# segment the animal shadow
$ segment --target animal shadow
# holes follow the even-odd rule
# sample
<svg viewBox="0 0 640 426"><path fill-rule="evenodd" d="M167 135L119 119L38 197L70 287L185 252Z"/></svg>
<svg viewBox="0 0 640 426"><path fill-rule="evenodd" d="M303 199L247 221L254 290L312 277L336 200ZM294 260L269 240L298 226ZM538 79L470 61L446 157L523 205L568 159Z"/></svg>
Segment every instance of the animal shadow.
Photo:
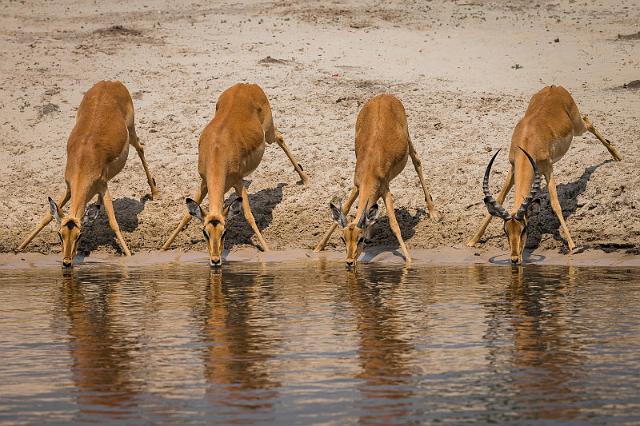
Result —
<svg viewBox="0 0 640 426"><path fill-rule="evenodd" d="M273 210L283 199L283 187L287 185L286 183L279 183L276 187L264 189L254 193L249 193L249 202L258 228L261 232L269 226L273 220ZM251 227L244 216L244 212L242 210L237 216L230 219L227 223L228 235L225 239L225 250L231 250L235 244L241 244L256 245L252 239L255 235ZM231 196L235 197L235 194Z"/></svg>
<svg viewBox="0 0 640 426"><path fill-rule="evenodd" d="M109 245L117 251L121 253L121 249L118 243L114 232L109 225L108 218L104 206L101 206L97 217L83 227L83 237L79 244L78 251L80 255L82 251L85 256L99 247L105 245ZM117 199L113 201L113 205L117 222L120 228L123 233L129 233L135 231L139 225L139 221L138 216L144 209L145 204L151 199L148 194L138 200L127 197ZM97 206L96 202L89 207Z"/></svg>
<svg viewBox="0 0 640 426"><path fill-rule="evenodd" d="M532 249L538 249L544 234L552 234L556 240L566 242L560 233L560 222L553 211L550 203L548 190L545 186L545 190L538 197L540 201L540 208L537 214L530 216L528 224L528 235L526 247ZM611 158L598 164L587 167L579 178L575 181L570 183L557 185L558 198L566 221L577 211L577 197L584 192L591 177L596 170L603 165L613 161Z"/></svg>
<svg viewBox="0 0 640 426"><path fill-rule="evenodd" d="M389 221L388 215L384 215L373 225L372 236L371 240L368 244L366 249L365 258L373 257L375 255L388 250L396 251L400 246L396 238L391 229ZM402 238L406 241L412 238L415 234L415 229L422 217L426 215L426 211L422 208L417 209L415 215L412 215L406 207L394 208L395 213L401 232Z"/></svg>

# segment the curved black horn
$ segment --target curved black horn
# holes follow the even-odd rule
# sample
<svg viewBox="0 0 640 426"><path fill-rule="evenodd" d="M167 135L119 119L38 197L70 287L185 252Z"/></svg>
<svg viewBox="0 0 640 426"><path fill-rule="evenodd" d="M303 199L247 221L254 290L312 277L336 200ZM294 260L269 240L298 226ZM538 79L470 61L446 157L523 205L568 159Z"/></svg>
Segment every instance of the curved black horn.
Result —
<svg viewBox="0 0 640 426"><path fill-rule="evenodd" d="M491 159L486 169L483 181L484 202L489 213L494 216L502 218L504 220L508 220L511 218L509 214L494 198L490 192L489 187L489 182L490 172L495 159L499 153L501 149L498 150Z"/></svg>
<svg viewBox="0 0 640 426"><path fill-rule="evenodd" d="M362 214L358 222L357 226L362 229L363 229L367 218L368 206L368 200L367 200Z"/></svg>
<svg viewBox="0 0 640 426"><path fill-rule="evenodd" d="M519 147L529 160L534 170L535 175L531 189L527 197L524 199L515 216L516 220L522 220L524 217L530 204L536 196L540 189L541 183L541 175L537 165L531 156L523 148Z"/></svg>

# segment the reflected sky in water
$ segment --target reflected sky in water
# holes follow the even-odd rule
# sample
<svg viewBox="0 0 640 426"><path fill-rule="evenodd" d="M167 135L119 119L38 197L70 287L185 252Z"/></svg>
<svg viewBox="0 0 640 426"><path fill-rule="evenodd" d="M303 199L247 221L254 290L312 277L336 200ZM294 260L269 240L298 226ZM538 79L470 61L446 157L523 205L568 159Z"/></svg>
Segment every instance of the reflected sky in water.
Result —
<svg viewBox="0 0 640 426"><path fill-rule="evenodd" d="M468 422L586 423L640 422L640 270L535 266L519 268L488 266L403 268L360 265L356 273L345 270L340 263L309 263L293 264L225 264L223 271L213 271L203 265L163 265L141 268L83 265L66 274L59 269L0 271L0 422L19 423L65 422L255 424L273 423L388 424L439 422L456 424Z"/></svg>

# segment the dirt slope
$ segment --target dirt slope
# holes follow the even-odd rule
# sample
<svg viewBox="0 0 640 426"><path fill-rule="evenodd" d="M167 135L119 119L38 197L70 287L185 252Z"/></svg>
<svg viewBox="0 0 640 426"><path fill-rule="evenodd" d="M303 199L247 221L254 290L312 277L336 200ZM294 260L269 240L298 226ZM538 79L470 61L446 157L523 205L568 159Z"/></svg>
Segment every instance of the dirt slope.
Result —
<svg viewBox="0 0 640 426"><path fill-rule="evenodd" d="M0 15L0 82L0 251L12 251L45 213L46 196L62 192L66 139L74 123L75 111L85 90L102 78L123 80L135 99L137 132L146 146L148 160L161 192L161 199L146 202L148 187L134 149L123 172L110 183L118 219L132 252L158 249L184 211L183 197L192 195L197 183L196 163L198 134L211 116L218 93L238 81L256 82L266 90L274 111L274 121L311 178L310 187L297 186L295 172L277 146L268 146L263 162L250 178L251 202L260 227L273 249L311 247L331 222L327 201L347 194L352 182L354 121L360 105L373 95L387 91L400 97L407 109L411 135L424 161L427 180L444 219L438 224L428 219L416 174L410 164L392 185L399 220L409 248L462 247L483 215L481 176L492 151L508 145L513 127L523 113L531 94L548 84L561 84L572 92L581 111L618 147L625 160L616 164L592 135L576 138L568 155L556 166L561 202L577 245L634 251L640 247L640 151L640 90L630 82L640 79L640 41L637 36L640 8L638 1L569 2L507 2L362 2L288 1L208 4L159 1L91 3L70 1L40 2L4 2ZM564 244L544 191L541 212L533 218L530 246L561 250ZM118 251L104 213L85 230L84 250L108 252ZM251 230L241 216L234 220L226 240L236 247L251 244ZM58 240L52 224L29 245L29 251L58 252ZM201 231L194 224L176 240L174 247L204 250ZM396 246L385 218L378 224L374 244ZM494 222L486 234L488 247L505 247L501 226ZM507 172L505 154L497 162L493 183L496 193Z"/></svg>

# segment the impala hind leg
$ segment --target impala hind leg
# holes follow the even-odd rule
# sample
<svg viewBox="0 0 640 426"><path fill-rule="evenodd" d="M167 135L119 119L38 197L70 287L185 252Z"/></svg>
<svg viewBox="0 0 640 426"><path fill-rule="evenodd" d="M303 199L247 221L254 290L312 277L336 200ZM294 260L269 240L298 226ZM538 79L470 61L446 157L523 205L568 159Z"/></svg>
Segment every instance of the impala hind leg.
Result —
<svg viewBox="0 0 640 426"><path fill-rule="evenodd" d="M314 249L314 252L319 252L323 250L331 236L337 227L338 225L334 221L329 229L322 239L316 246ZM346 202L342 208L342 214L347 215L353 203L357 197L359 192L358 187L354 186Z"/></svg>
<svg viewBox="0 0 640 426"><path fill-rule="evenodd" d="M472 247L480 240L487 228L493 217L491 214L487 213L483 219L475 235L467 242L467 246ZM499 204L503 203L506 196L513 186L514 182L513 170L510 170L504 183L503 187L496 200Z"/></svg>
<svg viewBox="0 0 640 426"><path fill-rule="evenodd" d="M53 220L53 217L49 211L47 211L46 215L38 225L25 239L20 245L17 249L17 251L21 251L25 249L28 244L41 232L41 230ZM70 189L67 185L67 188L65 194L59 197L56 201L58 208L60 209L69 201L70 197Z"/></svg>
<svg viewBox="0 0 640 426"><path fill-rule="evenodd" d="M383 196L383 198L387 212L391 229L397 239L404 257L407 262L411 262L411 257L405 245L404 241L402 237L400 228L396 218L394 208L393 199L392 195L390 191L386 191Z"/></svg>
<svg viewBox="0 0 640 426"><path fill-rule="evenodd" d="M245 218L250 225L256 235L257 238L263 251L268 251L270 250L257 225L254 217L251 210L248 193L246 188L242 182L234 188L237 195L242 198L242 208Z"/></svg>
<svg viewBox="0 0 640 426"><path fill-rule="evenodd" d="M286 144L282 135L278 130L275 130L275 137L276 141L279 146L285 153L290 161L293 165L301 180L304 185L308 184L309 180L301 165L297 161L291 152Z"/></svg>
<svg viewBox="0 0 640 426"><path fill-rule="evenodd" d="M151 190L151 199L158 197L158 192L155 180L150 173L149 168L144 155L144 149L137 136L134 131L130 131L130 143L134 146L141 161L146 175L149 186Z"/></svg>
<svg viewBox="0 0 640 426"><path fill-rule="evenodd" d="M601 135L599 131L595 128L586 115L584 115L582 119L585 126L586 130L593 134L605 147L616 161L621 161L622 157L617 150L610 141L609 141Z"/></svg>
<svg viewBox="0 0 640 426"><path fill-rule="evenodd" d="M187 211L183 216L180 222L167 240L161 248L163 250L167 250L180 232L184 229L189 222L191 218L191 214ZM206 183L206 181L202 180L200 186L194 195L193 200L199 205L207 194L208 190Z"/></svg>
<svg viewBox="0 0 640 426"><path fill-rule="evenodd" d="M565 221L560 203L558 197L556 187L556 182L553 175L550 171L549 173L545 173L550 202L553 210L555 214L559 220L562 230L567 240L569 250L573 250L575 246Z"/></svg>
<svg viewBox="0 0 640 426"><path fill-rule="evenodd" d="M123 237L120 229L116 219L111 196L108 187L102 194L102 199L108 219L110 226L116 235L116 237L123 251L126 256L131 256L131 253Z"/></svg>
<svg viewBox="0 0 640 426"><path fill-rule="evenodd" d="M422 162L417 152L411 142L409 140L409 154L412 160L412 162L417 173L424 193L426 202L430 217L435 221L440 221L440 215L435 207L431 196L428 191L423 173Z"/></svg>

